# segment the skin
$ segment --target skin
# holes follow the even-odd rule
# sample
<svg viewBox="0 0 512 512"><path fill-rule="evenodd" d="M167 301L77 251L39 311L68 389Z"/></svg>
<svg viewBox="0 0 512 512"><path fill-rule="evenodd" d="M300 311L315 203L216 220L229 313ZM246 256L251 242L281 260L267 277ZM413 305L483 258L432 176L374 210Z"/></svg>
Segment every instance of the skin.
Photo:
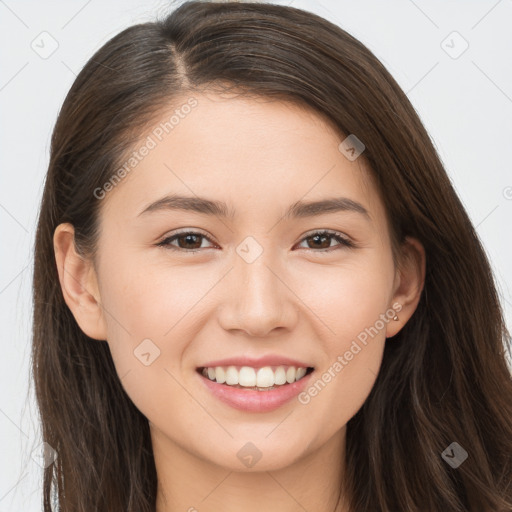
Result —
<svg viewBox="0 0 512 512"><path fill-rule="evenodd" d="M73 226L62 223L55 231L54 244L63 294L81 329L92 338L108 342L121 383L134 403L149 420L158 478L157 512L194 511L265 511L294 512L302 507L310 512L348 511L344 498L336 505L343 480L346 425L363 404L375 383L387 337L392 337L407 323L419 301L425 274L425 251L420 242L409 237L401 250L403 269L394 268L385 209L362 158L350 161L337 149L343 138L322 116L289 103L213 94L195 94L198 104L101 202L101 230L95 262L78 257L73 242ZM395 304L399 303L399 321L389 321L307 405L294 400L269 413L246 413L219 402L201 383L195 369L210 360L239 355L281 354L305 361L315 368L316 380L349 348L356 337ZM225 201L236 214L233 220L193 212L166 210L138 215L149 204L172 192ZM341 195L360 202L370 213L371 223L357 212L332 212L309 218L283 219L285 208L299 200L315 200ZM264 252L250 264L235 251L248 235L255 239ZM133 354L144 338L152 341L161 354L147 367ZM177 251L155 245L185 227L209 237L171 242ZM236 453L250 440L263 455L252 468L244 467ZM314 232L324 229L338 231L358 245L354 248L343 246L332 237L315 243ZM200 246L198 253L186 252Z"/></svg>

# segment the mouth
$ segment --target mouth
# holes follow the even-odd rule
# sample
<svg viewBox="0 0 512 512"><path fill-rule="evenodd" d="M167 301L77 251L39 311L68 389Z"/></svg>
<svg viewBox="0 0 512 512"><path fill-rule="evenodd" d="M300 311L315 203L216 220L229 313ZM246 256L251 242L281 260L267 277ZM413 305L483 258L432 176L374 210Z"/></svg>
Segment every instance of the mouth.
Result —
<svg viewBox="0 0 512 512"><path fill-rule="evenodd" d="M198 367L196 370L201 376L213 382L229 388L257 391L269 391L286 387L303 379L314 371L314 367L309 367L286 365L256 367L246 366L238 366L230 365L227 366Z"/></svg>
<svg viewBox="0 0 512 512"><path fill-rule="evenodd" d="M237 366L233 365L217 366L222 363L218 361L207 366L197 367L196 372L205 389L214 397L229 406L245 413L270 413L288 404L302 392L313 377L314 367L309 367L302 363L296 366L283 364L276 366L258 366L258 363L252 362L253 366Z"/></svg>

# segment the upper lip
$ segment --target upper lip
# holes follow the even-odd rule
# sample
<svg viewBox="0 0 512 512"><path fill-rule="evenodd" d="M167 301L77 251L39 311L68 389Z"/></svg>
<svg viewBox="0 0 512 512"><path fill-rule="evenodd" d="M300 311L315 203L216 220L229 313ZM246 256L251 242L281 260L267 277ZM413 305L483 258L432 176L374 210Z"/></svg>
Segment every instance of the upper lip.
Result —
<svg viewBox="0 0 512 512"><path fill-rule="evenodd" d="M283 356L270 354L258 358L254 358L245 356L232 357L220 360L208 361L198 368L228 367L229 366L245 366L257 368L268 366L290 366L307 368L312 367L312 365L293 359Z"/></svg>

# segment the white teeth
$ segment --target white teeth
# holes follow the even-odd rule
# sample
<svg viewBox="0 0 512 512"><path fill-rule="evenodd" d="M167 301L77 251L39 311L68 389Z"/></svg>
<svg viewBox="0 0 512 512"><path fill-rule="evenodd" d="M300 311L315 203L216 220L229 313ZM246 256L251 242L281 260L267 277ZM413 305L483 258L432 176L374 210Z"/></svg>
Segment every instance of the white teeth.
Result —
<svg viewBox="0 0 512 512"><path fill-rule="evenodd" d="M275 384L278 385L282 385L286 383L286 373L283 367L281 366L279 367L278 367L274 373L275 379Z"/></svg>
<svg viewBox="0 0 512 512"><path fill-rule="evenodd" d="M298 368L296 372L295 380L297 381L301 379L306 373L306 368Z"/></svg>
<svg viewBox="0 0 512 512"><path fill-rule="evenodd" d="M275 382L275 378L274 373L270 367L263 367L258 370L257 375L257 387L269 387L273 386Z"/></svg>
<svg viewBox="0 0 512 512"><path fill-rule="evenodd" d="M219 383L225 383L226 381L226 373L222 367L219 367L215 369L215 371L214 378L211 380L215 380Z"/></svg>
<svg viewBox="0 0 512 512"><path fill-rule="evenodd" d="M231 385L235 385L239 384L239 374L235 367L230 365L227 369L226 374L226 384Z"/></svg>
<svg viewBox="0 0 512 512"><path fill-rule="evenodd" d="M245 387L251 387L256 385L256 373L254 368L248 367L241 367L239 374L239 380L238 384Z"/></svg>
<svg viewBox="0 0 512 512"><path fill-rule="evenodd" d="M217 367L203 368L202 374L211 380L221 384L225 384L233 386L247 387L270 388L283 385L287 383L290 384L299 380L306 375L307 368L303 367L296 368L292 366L284 366L272 367L268 366L257 369L246 366L241 367L229 366L227 367Z"/></svg>

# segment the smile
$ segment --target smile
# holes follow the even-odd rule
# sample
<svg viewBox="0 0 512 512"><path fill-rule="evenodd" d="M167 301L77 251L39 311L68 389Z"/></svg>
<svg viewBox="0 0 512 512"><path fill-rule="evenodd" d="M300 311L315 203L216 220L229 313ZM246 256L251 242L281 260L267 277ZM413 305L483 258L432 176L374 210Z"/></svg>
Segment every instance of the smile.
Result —
<svg viewBox="0 0 512 512"><path fill-rule="evenodd" d="M238 388L264 390L268 390L298 381L314 369L310 367L308 368L282 365L278 366L267 366L259 368L255 368L248 366L239 367L231 365L226 367L219 366L198 368L203 376L217 383Z"/></svg>
<svg viewBox="0 0 512 512"><path fill-rule="evenodd" d="M302 392L306 387L315 368L309 367L297 367L291 366L265 367L257 368L245 366L239 367L234 366L222 367L199 367L196 372L203 385L212 396L221 402L231 407L245 412L258 413L270 412L283 406Z"/></svg>

